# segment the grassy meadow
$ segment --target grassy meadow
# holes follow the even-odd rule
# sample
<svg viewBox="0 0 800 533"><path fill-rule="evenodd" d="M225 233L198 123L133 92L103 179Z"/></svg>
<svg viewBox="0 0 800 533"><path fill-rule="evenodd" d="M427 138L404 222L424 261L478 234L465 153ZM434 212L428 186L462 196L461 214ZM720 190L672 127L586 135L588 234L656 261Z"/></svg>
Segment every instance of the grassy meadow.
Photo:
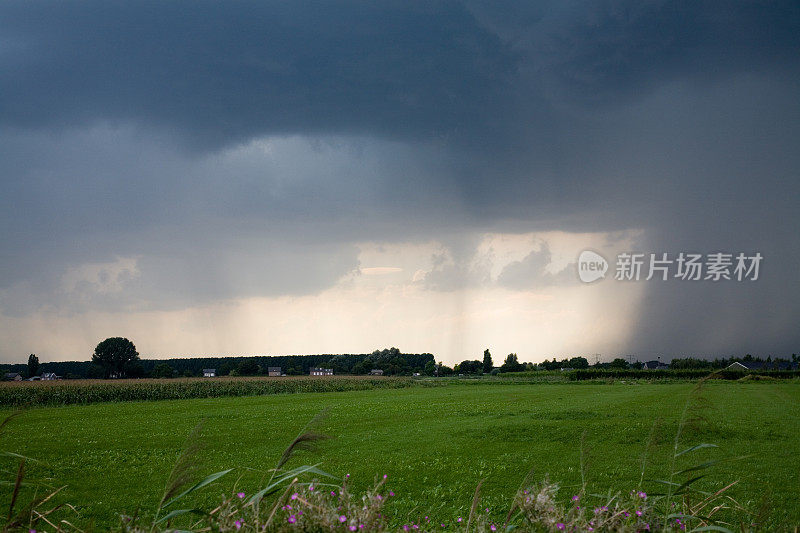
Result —
<svg viewBox="0 0 800 533"><path fill-rule="evenodd" d="M694 383L596 382L572 383L511 383L476 380L435 387L413 387L177 400L104 403L31 408L2 428L0 450L22 454L41 462L28 464L28 476L55 488L67 485L55 498L76 506L70 522L102 529L119 524L119 513L150 512L157 506L165 482L188 434L203 421L202 475L232 467L237 470L196 494L197 504L209 506L235 489L250 494L259 488L264 471L272 467L285 447L317 412L329 410L319 429L332 438L294 458L292 465L321 463L321 469L341 477L348 473L352 490L363 490L385 473L394 496L385 509L394 524L423 519L424 514L447 525L468 514L476 485L483 479L481 506L502 522L510 500L530 470L536 482L547 476L562 486L560 495L566 500L581 486L581 449L583 444L589 492L628 491L639 488L643 458L646 453L643 489L653 493L662 487L647 479L668 479L676 429ZM704 442L719 445L679 458L675 469L714 459L746 457L714 465L697 484L707 490L738 481L728 492L769 530L800 523L800 383L792 382L708 382L690 402L680 448ZM4 458L5 479L13 478L16 461ZM7 506L10 488L4 485L2 503Z"/></svg>

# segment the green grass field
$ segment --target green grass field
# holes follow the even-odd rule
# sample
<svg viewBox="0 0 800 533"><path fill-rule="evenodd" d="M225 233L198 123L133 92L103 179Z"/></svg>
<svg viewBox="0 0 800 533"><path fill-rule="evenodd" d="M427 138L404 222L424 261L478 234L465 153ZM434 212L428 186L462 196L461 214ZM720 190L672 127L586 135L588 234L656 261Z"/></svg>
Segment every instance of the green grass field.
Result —
<svg viewBox="0 0 800 533"><path fill-rule="evenodd" d="M251 494L258 486L259 470L268 470L306 422L325 407L330 410L320 429L333 438L322 443L316 452L303 452L292 464L321 463L321 468L338 476L349 474L354 490L370 485L378 475L388 474L395 501L386 508L396 524L428 514L435 520L449 522L468 513L475 487L484 478L482 505L501 518L528 470L539 481L545 474L561 484L565 500L580 486L580 449L584 433L590 491L628 491L638 487L642 462L654 422L653 444L647 452L646 478L667 478L675 431L693 383L643 383L511 384L474 382L446 386L146 402L106 403L30 409L11 422L0 437L0 450L20 453L43 462L29 465L31 479L43 480L54 487L67 486L56 498L74 505L81 515L71 520L101 529L119 523L118 513L153 510L185 438L196 424L204 420L204 474L236 466L237 471L202 492L200 504L211 504L238 482L237 488ZM682 447L706 441L720 446L684 456L680 467L706 460L749 456L714 466L700 484L709 490L739 480L729 493L749 510L766 510L765 524L772 528L800 522L800 383L794 382L709 382L689 411L689 420L681 440ZM4 464L7 480L16 463L6 457ZM10 488L3 486L3 506L8 504ZM657 485L646 480L643 487L652 492Z"/></svg>

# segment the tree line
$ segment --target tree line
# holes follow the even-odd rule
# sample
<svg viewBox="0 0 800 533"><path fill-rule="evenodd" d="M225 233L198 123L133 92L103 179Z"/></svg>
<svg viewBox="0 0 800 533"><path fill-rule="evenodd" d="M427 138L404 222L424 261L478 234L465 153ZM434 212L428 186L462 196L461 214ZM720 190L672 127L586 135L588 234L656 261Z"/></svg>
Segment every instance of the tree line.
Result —
<svg viewBox="0 0 800 533"><path fill-rule="evenodd" d="M424 374L427 368L432 376L435 358L431 353L415 354L402 353L395 347L375 351L369 354L327 354L309 355L176 358L163 360L141 359L135 345L127 338L113 337L98 343L90 361L40 362L34 354L29 357L28 364L0 365L0 373L18 373L26 378L46 373L53 373L64 378L124 378L161 377L202 377L204 369L215 369L217 376L254 376L267 374L269 367L279 367L286 375L308 375L311 368L321 367L333 369L335 374L365 375L374 369L381 369L386 376Z"/></svg>
<svg viewBox="0 0 800 533"><path fill-rule="evenodd" d="M377 368L387 376L417 374L431 376L476 375L526 371L573 369L642 369L642 362L630 363L620 357L608 362L597 362L593 365L583 356L546 360L540 363L520 362L516 353L508 353L500 367L495 367L489 348L484 351L482 360L465 360L451 367L435 361L433 354L405 354L395 347L375 351L369 354L330 354L308 355L179 358L163 360L141 359L133 343L126 338L114 337L103 340L97 345L90 361L40 362L34 353L29 356L27 364L0 365L0 373L18 373L27 378L42 373L52 373L65 378L130 378L153 377L158 378L203 376L203 369L214 369L217 376L254 376L267 374L269 367L279 367L286 375L307 375L312 367L332 368L335 374L364 375ZM707 369L711 370L724 368L735 362L799 362L800 358L794 353L790 359L768 357L764 359L748 354L742 357L717 358L713 360L687 357L673 359L668 366L675 370Z"/></svg>

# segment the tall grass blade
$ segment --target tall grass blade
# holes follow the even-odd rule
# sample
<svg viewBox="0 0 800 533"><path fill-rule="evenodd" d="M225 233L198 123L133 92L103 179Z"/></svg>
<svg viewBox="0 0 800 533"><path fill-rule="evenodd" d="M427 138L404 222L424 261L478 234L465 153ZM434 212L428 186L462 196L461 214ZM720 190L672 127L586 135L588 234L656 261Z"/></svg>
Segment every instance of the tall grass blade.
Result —
<svg viewBox="0 0 800 533"><path fill-rule="evenodd" d="M13 511L19 492L24 477L25 465L25 460L23 459L20 463L17 472L15 480L14 487L11 500L9 507L7 519L10 521L13 515Z"/></svg>
<svg viewBox="0 0 800 533"><path fill-rule="evenodd" d="M217 472L210 475L171 499L161 507L162 509L171 505L183 497L213 482L234 470L232 469L228 469L223 471Z"/></svg>
<svg viewBox="0 0 800 533"><path fill-rule="evenodd" d="M690 533L695 532L716 531L726 533L734 533L730 529L719 526L713 525L707 525L709 526L704 526L696 528L690 530Z"/></svg>
<svg viewBox="0 0 800 533"><path fill-rule="evenodd" d="M690 447L676 454L675 457L678 457L696 450L706 448L717 448L718 446L714 444L705 443L701 443Z"/></svg>
<svg viewBox="0 0 800 533"><path fill-rule="evenodd" d="M207 513L199 509L181 509L179 510L174 510L159 519L156 523L160 523L165 522L179 516L187 514L194 514L202 516L207 516Z"/></svg>
<svg viewBox="0 0 800 533"><path fill-rule="evenodd" d="M318 465L307 465L295 468L291 470L284 472L283 476L271 483L263 489L257 492L248 500L248 504L252 504L256 503L265 497L265 496L274 492L285 482L291 479L293 479L305 473L314 473L320 475L322 475L336 479L335 477L317 468Z"/></svg>
<svg viewBox="0 0 800 533"><path fill-rule="evenodd" d="M467 531L470 531L470 528L475 515L480 498L480 491L483 481L482 479L476 487L474 495L467 524Z"/></svg>

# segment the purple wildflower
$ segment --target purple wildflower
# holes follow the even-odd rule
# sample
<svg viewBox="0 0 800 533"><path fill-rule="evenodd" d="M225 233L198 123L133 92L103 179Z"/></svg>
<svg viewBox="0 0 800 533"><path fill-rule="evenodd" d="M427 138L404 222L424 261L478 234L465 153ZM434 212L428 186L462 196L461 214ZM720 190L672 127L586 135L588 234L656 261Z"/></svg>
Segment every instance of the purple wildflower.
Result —
<svg viewBox="0 0 800 533"><path fill-rule="evenodd" d="M565 528L565 525L562 523L557 523L556 525L557 529L562 530L566 529Z"/></svg>
<svg viewBox="0 0 800 533"><path fill-rule="evenodd" d="M241 529L241 528L243 524L242 520L236 520L234 523L235 527L237 530Z"/></svg>
<svg viewBox="0 0 800 533"><path fill-rule="evenodd" d="M340 523L344 523L347 519L345 515L340 515L339 518Z"/></svg>
<svg viewBox="0 0 800 533"><path fill-rule="evenodd" d="M296 517L293 513L293 515L290 515L287 520L290 524L292 524L296 523Z"/></svg>
<svg viewBox="0 0 800 533"><path fill-rule="evenodd" d="M355 531L357 530L357 526L353 525L352 525L350 526L349 527L350 531Z"/></svg>
<svg viewBox="0 0 800 533"><path fill-rule="evenodd" d="M238 492L237 495L238 498L243 499L245 497L245 493L243 492Z"/></svg>
<svg viewBox="0 0 800 533"><path fill-rule="evenodd" d="M580 496L579 495L575 495L572 497L572 501L578 501L580 500Z"/></svg>

